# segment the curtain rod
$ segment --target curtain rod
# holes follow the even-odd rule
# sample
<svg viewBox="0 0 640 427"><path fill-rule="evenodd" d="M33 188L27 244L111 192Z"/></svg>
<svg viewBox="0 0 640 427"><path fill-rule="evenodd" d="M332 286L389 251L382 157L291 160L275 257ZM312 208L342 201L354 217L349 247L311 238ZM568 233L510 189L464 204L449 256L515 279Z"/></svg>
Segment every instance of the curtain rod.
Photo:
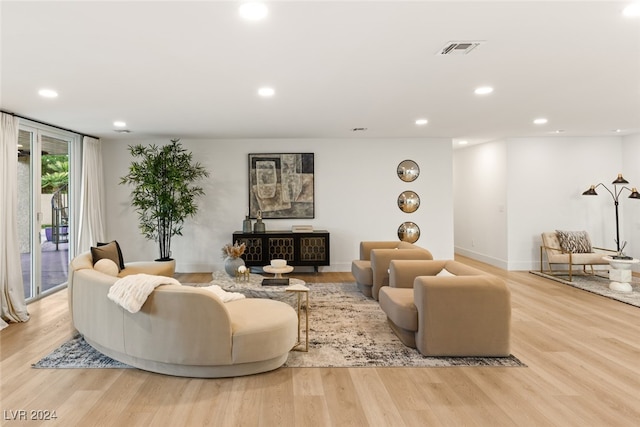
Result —
<svg viewBox="0 0 640 427"><path fill-rule="evenodd" d="M47 123L42 121L31 118L14 113L5 111L0 109L0 112L11 115L15 117L21 118L36 123L55 128L61 130L92 138L100 140L100 138L87 134L76 131Z"/></svg>

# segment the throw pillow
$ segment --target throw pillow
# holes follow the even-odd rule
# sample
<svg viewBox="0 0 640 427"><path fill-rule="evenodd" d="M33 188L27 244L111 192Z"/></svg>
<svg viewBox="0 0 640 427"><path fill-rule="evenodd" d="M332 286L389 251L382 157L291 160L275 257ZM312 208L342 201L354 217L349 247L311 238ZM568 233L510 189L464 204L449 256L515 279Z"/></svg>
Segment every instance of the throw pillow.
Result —
<svg viewBox="0 0 640 427"><path fill-rule="evenodd" d="M566 231L556 230L561 249L565 252L578 253L592 253L592 248L591 243L587 231Z"/></svg>
<svg viewBox="0 0 640 427"><path fill-rule="evenodd" d="M456 276L444 268L435 276L447 277Z"/></svg>
<svg viewBox="0 0 640 427"><path fill-rule="evenodd" d="M91 247L91 252L93 260L94 266L99 260L104 259L109 259L115 263L118 267L118 271L120 271L119 264L119 257L117 247L115 241L110 243L95 247Z"/></svg>
<svg viewBox="0 0 640 427"><path fill-rule="evenodd" d="M98 247L102 246L107 245L110 243L115 243L118 255L118 261L116 261L119 266L119 269L122 270L125 268L122 252L120 247L117 241L115 239L114 241L107 243L96 242Z"/></svg>
<svg viewBox="0 0 640 427"><path fill-rule="evenodd" d="M116 277L118 275L119 271L118 265L110 259L104 258L97 261L94 265L94 269L108 275Z"/></svg>

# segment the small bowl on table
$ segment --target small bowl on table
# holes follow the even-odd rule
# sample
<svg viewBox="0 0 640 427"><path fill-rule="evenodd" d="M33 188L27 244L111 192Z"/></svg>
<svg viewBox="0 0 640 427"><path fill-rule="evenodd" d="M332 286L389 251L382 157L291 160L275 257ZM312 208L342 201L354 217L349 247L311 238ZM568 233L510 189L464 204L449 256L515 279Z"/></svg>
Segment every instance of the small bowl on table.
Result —
<svg viewBox="0 0 640 427"><path fill-rule="evenodd" d="M287 266L287 261L283 259L273 259L275 260L271 260L270 264L272 268L283 268Z"/></svg>

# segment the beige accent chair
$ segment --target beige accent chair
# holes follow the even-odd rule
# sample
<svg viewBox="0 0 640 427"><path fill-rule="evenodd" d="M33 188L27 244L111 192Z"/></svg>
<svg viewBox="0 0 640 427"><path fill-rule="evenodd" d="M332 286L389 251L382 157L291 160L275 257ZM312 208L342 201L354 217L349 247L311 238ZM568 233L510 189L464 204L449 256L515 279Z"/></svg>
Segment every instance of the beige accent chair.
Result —
<svg viewBox="0 0 640 427"><path fill-rule="evenodd" d="M569 281L572 281L574 273L573 266L582 266L582 274L595 274L593 265L609 265L609 263L603 259L604 256L617 254L615 250L595 247L591 247L592 251L580 253L564 250L562 248L556 231L551 232L544 232L541 234L542 242L540 249L540 272L551 275L560 276L568 275ZM563 269L558 269L554 270L552 267L562 265ZM587 272L587 266L591 268ZM545 270L545 259L547 268Z"/></svg>
<svg viewBox="0 0 640 427"><path fill-rule="evenodd" d="M296 311L286 303L265 299L241 299L225 303L211 292L194 286L160 285L149 296L139 312L132 314L106 297L110 288L116 281L116 277L94 269L91 253L87 251L73 259L70 265L68 293L73 325L90 345L107 356L140 369L169 375L206 378L227 377L253 374L276 369L286 362L289 352L297 342L298 322ZM155 262L126 264L120 275L136 272L154 274L159 267Z"/></svg>
<svg viewBox="0 0 640 427"><path fill-rule="evenodd" d="M416 349L426 356L468 356L505 357L510 355L511 306L509 289L502 279L452 260L415 261L411 260L393 260L390 264L390 285L380 290L380 306L387 316L390 326L405 345Z"/></svg>
<svg viewBox="0 0 640 427"><path fill-rule="evenodd" d="M362 241L360 244L360 259L352 261L352 273L354 276L358 287L365 296L372 297L377 301L380 288L389 284L389 264L391 260L396 259L419 260L430 260L434 258L429 251L414 244L401 241Z"/></svg>

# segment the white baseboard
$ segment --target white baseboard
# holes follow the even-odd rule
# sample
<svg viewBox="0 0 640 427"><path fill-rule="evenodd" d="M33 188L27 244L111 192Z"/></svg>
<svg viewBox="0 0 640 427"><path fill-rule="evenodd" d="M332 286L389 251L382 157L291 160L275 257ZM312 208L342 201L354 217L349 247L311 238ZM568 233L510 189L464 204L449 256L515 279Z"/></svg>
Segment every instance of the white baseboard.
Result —
<svg viewBox="0 0 640 427"><path fill-rule="evenodd" d="M457 254L483 262L487 264L507 270L508 269L508 265L507 261L492 257L472 251L458 247L453 248Z"/></svg>
<svg viewBox="0 0 640 427"><path fill-rule="evenodd" d="M332 263L331 265L327 266L323 266L319 267L319 271L322 272L351 272L351 262L343 263L345 262L341 263Z"/></svg>

